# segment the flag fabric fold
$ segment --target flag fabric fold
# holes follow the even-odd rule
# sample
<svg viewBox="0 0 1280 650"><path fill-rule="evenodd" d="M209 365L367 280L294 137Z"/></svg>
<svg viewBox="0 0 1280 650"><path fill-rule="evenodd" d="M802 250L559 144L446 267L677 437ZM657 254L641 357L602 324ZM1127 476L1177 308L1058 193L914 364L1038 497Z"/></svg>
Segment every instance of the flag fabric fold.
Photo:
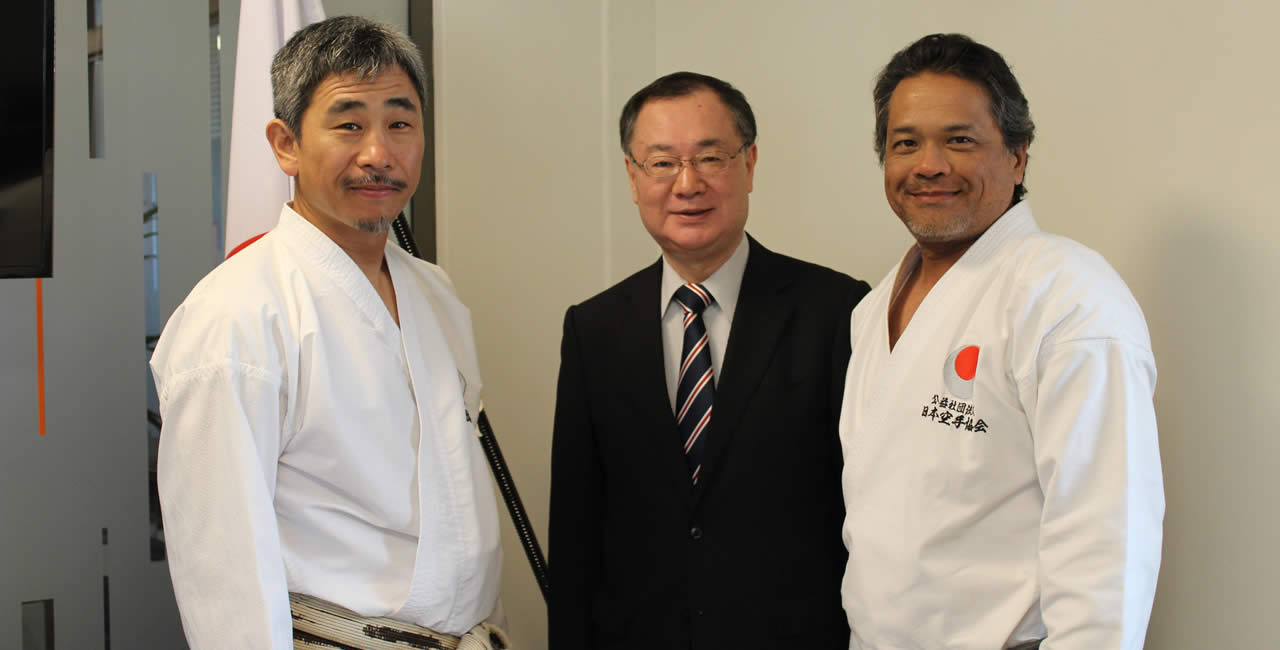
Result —
<svg viewBox="0 0 1280 650"><path fill-rule="evenodd" d="M265 136L266 125L273 117L270 66L273 55L299 29L326 17L320 0L244 0L240 7L235 70L225 223L225 249L228 257L257 237L274 227L283 203L291 199L291 179L280 170Z"/></svg>

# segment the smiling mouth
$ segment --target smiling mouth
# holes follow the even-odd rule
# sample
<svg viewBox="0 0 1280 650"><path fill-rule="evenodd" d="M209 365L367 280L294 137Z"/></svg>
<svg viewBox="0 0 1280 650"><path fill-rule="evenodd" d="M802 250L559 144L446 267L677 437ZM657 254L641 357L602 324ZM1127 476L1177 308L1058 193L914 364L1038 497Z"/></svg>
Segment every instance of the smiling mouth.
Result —
<svg viewBox="0 0 1280 650"><path fill-rule="evenodd" d="M703 216L712 211L712 208L704 208L706 209L692 210L677 210L671 212L674 214L687 217L698 217Z"/></svg>
<svg viewBox="0 0 1280 650"><path fill-rule="evenodd" d="M960 190L925 190L923 191L908 191L907 193L912 199L925 204L942 203L946 203L960 195Z"/></svg>

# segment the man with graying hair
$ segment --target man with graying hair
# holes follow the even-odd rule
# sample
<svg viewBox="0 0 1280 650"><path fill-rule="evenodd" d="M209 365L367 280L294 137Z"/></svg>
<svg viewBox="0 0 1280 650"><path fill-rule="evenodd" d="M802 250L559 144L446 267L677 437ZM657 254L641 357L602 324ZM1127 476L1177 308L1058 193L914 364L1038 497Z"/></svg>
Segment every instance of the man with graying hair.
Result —
<svg viewBox="0 0 1280 650"><path fill-rule="evenodd" d="M265 131L281 169L296 180L296 191L273 230L222 264L197 285L168 322L152 360L164 421L159 460L159 485L173 585L188 641L195 649L298 648L506 647L499 596L500 550L496 504L474 428L481 387L469 313L442 269L414 258L388 241L388 227L417 187L423 150L424 67L416 47L401 33L359 17L337 17L300 29L276 55L271 68L275 114Z"/></svg>
<svg viewBox="0 0 1280 650"><path fill-rule="evenodd" d="M1153 398L1157 373L1145 319L1131 291L1101 255L1074 241L1040 231L1024 196L1028 149L1035 134L1026 96L1001 54L963 35L935 33L896 53L878 78L874 91L876 142L888 202L916 242L855 310L839 431L844 451L845 540L849 553L842 589L854 650L1134 650L1143 647L1160 564L1164 500Z"/></svg>
<svg viewBox="0 0 1280 650"><path fill-rule="evenodd" d="M851 310L870 286L837 271L771 251L746 232L758 153L756 116L743 92L721 78L682 70L662 76L634 93L621 109L618 132L623 164L642 226L659 247L660 257L610 288L566 310L551 452L549 650L772 650L784 648L843 648L850 634L840 604L840 573L847 556L839 538L843 518L837 426Z"/></svg>

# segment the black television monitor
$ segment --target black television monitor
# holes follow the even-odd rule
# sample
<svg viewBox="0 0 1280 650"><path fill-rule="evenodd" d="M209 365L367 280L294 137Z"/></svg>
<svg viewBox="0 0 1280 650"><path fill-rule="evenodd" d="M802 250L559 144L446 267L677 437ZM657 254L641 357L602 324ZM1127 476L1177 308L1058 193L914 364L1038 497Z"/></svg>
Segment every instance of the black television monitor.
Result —
<svg viewBox="0 0 1280 650"><path fill-rule="evenodd" d="M6 61L5 72L0 78L0 122L6 129L4 155L0 155L0 277L52 277L53 175L53 126L54 0L24 0L7 4L4 20L0 20L0 60Z"/></svg>

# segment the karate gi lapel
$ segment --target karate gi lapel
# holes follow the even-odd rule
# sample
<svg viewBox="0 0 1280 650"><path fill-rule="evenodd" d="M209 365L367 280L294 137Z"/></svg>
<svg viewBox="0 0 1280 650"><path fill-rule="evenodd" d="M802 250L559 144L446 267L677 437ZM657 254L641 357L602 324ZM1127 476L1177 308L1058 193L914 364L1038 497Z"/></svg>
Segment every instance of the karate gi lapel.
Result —
<svg viewBox="0 0 1280 650"><path fill-rule="evenodd" d="M442 328L442 320L431 298L431 288L424 286L419 276L388 250L387 261L395 285L404 353L414 392L423 434L433 431L442 423L465 422L468 416L464 409L461 379L457 370L458 366Z"/></svg>
<svg viewBox="0 0 1280 650"><path fill-rule="evenodd" d="M389 244L387 250L389 261L393 258L404 265L405 275L415 281L415 296L424 299L426 304L418 308L424 309L434 325L433 336L437 330L440 338L446 347L456 373L456 379L461 385L466 412L464 419L476 420L480 407L482 385L474 339L470 310L458 299L452 285L443 273L421 268L421 264L395 245Z"/></svg>
<svg viewBox="0 0 1280 650"><path fill-rule="evenodd" d="M348 254L326 235L286 205L282 210L278 227L288 232L286 245L297 254L313 263L356 307L356 312L372 329L380 342L400 354L401 346L399 328L372 284Z"/></svg>
<svg viewBox="0 0 1280 650"><path fill-rule="evenodd" d="M477 484L455 480L469 468L478 477L484 471L475 434L476 407L466 401L473 392L478 403L479 375L466 376L476 370L469 312L458 300L443 277L389 244L385 256L395 284L404 349L419 417L418 483L419 501L423 508L434 509L443 501L455 526L442 526L427 516L421 517L414 576L408 596L395 616L404 620L420 619L430 603L449 602L453 586L473 580L483 566L475 564L480 559L464 550L485 543L488 533L496 536L498 528L496 504L492 489L474 489ZM469 561L444 567L430 559L443 551ZM431 575L429 580L421 579L424 566L450 575Z"/></svg>
<svg viewBox="0 0 1280 650"><path fill-rule="evenodd" d="M779 341L795 308L787 289L793 278L781 276L781 271L774 262L774 254L749 237L750 251L737 303L715 396L701 478L695 491L695 503L713 482L745 412L772 361Z"/></svg>
<svg viewBox="0 0 1280 650"><path fill-rule="evenodd" d="M609 384L621 387L623 393L620 397L633 409L634 414L620 414L620 417L637 417L642 425L634 428L650 438L641 443L656 445L656 456L662 465L655 470L666 477L659 480L670 485L685 503L693 485L667 392L660 312L657 308L661 290L662 264L660 260L636 277L625 296L625 308L617 322L617 346L614 353L616 363L611 365L610 372L615 378Z"/></svg>

